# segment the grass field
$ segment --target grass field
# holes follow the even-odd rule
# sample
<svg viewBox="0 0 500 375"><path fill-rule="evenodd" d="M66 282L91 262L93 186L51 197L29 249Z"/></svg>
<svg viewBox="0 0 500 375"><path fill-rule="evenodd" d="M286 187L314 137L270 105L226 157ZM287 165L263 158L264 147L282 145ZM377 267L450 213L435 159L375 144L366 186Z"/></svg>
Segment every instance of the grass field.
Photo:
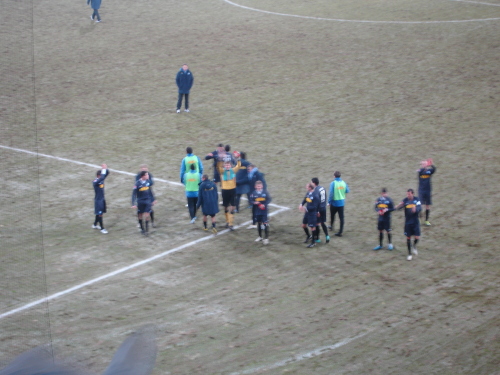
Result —
<svg viewBox="0 0 500 375"><path fill-rule="evenodd" d="M171 0L104 1L100 12L103 22L95 25L85 2L4 0L1 7L8 16L1 24L0 147L2 174L0 312L0 366L35 345L51 344L57 354L97 373L102 372L116 349L129 333L149 322L157 327L159 353L154 374L500 374L499 236L500 182L499 124L500 80L500 1L262 0L193 0L179 3ZM243 151L265 173L274 204L269 246L254 243L257 232L242 228L207 239L200 222L190 226L182 187L175 185L187 145L201 158L221 142ZM430 228L423 228L417 259L407 262L402 212L393 213L394 251L372 251L378 240L373 202L383 186L398 203L409 187L417 188L418 161L431 156L436 164ZM327 187L338 169L351 190L346 201L345 236L306 250L297 209L311 176ZM147 163L155 177L157 229L147 238L140 237L130 205L133 177L142 163ZM93 175L103 161L113 170L106 182L107 213L104 218L108 236L91 229L93 218ZM175 73L186 62L195 76L189 113L176 114ZM237 226L250 220L248 209L236 215ZM52 299L27 309L26 304L53 295Z"/></svg>

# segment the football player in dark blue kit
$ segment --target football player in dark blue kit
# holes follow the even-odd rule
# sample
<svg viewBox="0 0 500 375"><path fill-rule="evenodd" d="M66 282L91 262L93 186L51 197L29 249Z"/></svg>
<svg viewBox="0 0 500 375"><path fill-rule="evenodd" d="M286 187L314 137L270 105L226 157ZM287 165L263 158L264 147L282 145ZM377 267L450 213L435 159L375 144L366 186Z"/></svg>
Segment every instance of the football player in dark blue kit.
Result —
<svg viewBox="0 0 500 375"><path fill-rule="evenodd" d="M388 250L393 250L392 237L391 230L391 212L394 211L394 205L392 199L388 197L386 188L382 188L381 192L381 196L376 200L375 205L375 211L378 213L377 228L379 231L379 245L372 249L376 251L383 248L383 239L384 235L383 232L386 231L388 239Z"/></svg>
<svg viewBox="0 0 500 375"><path fill-rule="evenodd" d="M419 186L418 192L421 203L426 205L425 218L425 225L430 226L429 218L430 214L430 206L432 205L432 201L431 196L432 192L431 177L436 172L436 168L433 164L433 160L430 158L421 162L421 168L418 170Z"/></svg>
<svg viewBox="0 0 500 375"><path fill-rule="evenodd" d="M269 193L264 187L262 181L256 181L255 185L255 189L250 195L250 202L255 208L255 218L257 225L259 237L255 241L257 242L262 241L265 246L269 243L268 235L269 233L268 204L273 200ZM264 237L262 234L262 229L264 229Z"/></svg>
<svg viewBox="0 0 500 375"><path fill-rule="evenodd" d="M315 185L315 194L317 194L320 203L319 204L317 224L317 232L316 230L317 237L316 242L321 242L319 235L319 226L321 225L326 237L326 243L329 243L330 238L326 224L327 195L326 191L323 187L319 185L319 178L312 178L311 182Z"/></svg>
<svg viewBox="0 0 500 375"><path fill-rule="evenodd" d="M149 222L150 214L152 207L156 202L151 188L151 184L149 180L149 175L147 171L141 171L140 174L140 179L137 180L133 189L132 196L132 208L137 208L139 223L141 227L141 233L148 236L149 230ZM144 218L145 223L142 222Z"/></svg>
<svg viewBox="0 0 500 375"><path fill-rule="evenodd" d="M141 178L140 174L143 170L144 171L148 172L150 185L152 187L154 184L154 180L153 176L149 171L148 167L145 163L140 166L140 170L135 177L135 178L134 182L140 179ZM151 224L153 228L156 228L155 221L154 213L154 209L152 207L150 214L150 218ZM140 227L140 224L138 220L138 225L136 226Z"/></svg>
<svg viewBox="0 0 500 375"><path fill-rule="evenodd" d="M109 174L109 171L106 164L102 164L101 170L97 171L96 175L96 179L93 180L93 185L95 193L94 203L94 207L95 221L91 228L100 230L102 234L106 234L109 232L104 228L103 221L103 214L106 213L106 204L104 190L104 181Z"/></svg>
<svg viewBox="0 0 500 375"><path fill-rule="evenodd" d="M407 238L407 242L408 254L407 260L412 261L412 255L418 255L418 252L416 246L419 240L420 234L421 234L420 229L419 213L421 212L421 203L418 197L414 196L414 189L407 189L407 197L402 200L401 203L396 206L395 209L396 210L404 207L405 211L405 222L404 233ZM414 242L412 247L411 240L412 235L414 238Z"/></svg>
<svg viewBox="0 0 500 375"><path fill-rule="evenodd" d="M311 248L315 246L317 217L320 202L319 201L318 196L314 193L315 187L313 183L308 183L306 186L307 192L305 197L303 201L299 206L299 211L304 212L304 216L302 226L307 236L304 243L308 243L311 239L311 243L306 247ZM312 234L310 234L308 228L311 228Z"/></svg>

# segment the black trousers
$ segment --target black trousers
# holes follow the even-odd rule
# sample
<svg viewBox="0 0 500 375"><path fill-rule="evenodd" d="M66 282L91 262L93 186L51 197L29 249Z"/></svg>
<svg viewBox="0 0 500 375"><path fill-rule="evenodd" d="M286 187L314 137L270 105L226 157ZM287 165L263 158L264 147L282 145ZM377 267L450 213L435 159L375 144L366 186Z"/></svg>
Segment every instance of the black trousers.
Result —
<svg viewBox="0 0 500 375"><path fill-rule="evenodd" d="M188 197L187 199L190 218L193 219L196 215L196 207L198 199L197 197Z"/></svg>
<svg viewBox="0 0 500 375"><path fill-rule="evenodd" d="M335 220L335 215L337 212L340 220L340 229L338 233L342 233L343 232L344 224L344 206L340 207L330 206L330 223L333 230L334 218Z"/></svg>
<svg viewBox="0 0 500 375"><path fill-rule="evenodd" d="M188 109L189 107L189 94L183 94L179 93L178 96L177 109L180 109L182 105L182 101L184 95L185 98L185 109Z"/></svg>

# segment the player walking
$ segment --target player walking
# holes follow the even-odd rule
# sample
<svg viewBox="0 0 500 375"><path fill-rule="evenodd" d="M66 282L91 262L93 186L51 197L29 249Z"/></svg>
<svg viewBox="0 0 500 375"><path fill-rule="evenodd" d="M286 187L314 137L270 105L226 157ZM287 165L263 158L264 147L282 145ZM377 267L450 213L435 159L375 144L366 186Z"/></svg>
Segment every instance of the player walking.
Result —
<svg viewBox="0 0 500 375"><path fill-rule="evenodd" d="M219 211L218 204L218 193L216 184L208 179L208 175L202 175L202 181L199 187L198 199L196 208L198 209L201 205L203 216L204 231L207 231L207 216L211 216L212 226L212 230L213 234L217 234L216 223L216 215Z"/></svg>
<svg viewBox="0 0 500 375"><path fill-rule="evenodd" d="M268 204L271 203L272 199L268 191L264 188L262 180L255 183L255 189L250 195L250 204L255 205L255 217L257 225L259 237L255 241L257 242L262 241L264 245L268 245L269 241L268 237L269 231L268 208ZM262 234L262 229L264 229L264 237Z"/></svg>
<svg viewBox="0 0 500 375"><path fill-rule="evenodd" d="M137 180L133 189L132 196L132 208L137 208L139 222L141 229L141 233L147 236L149 233L149 224L150 214L152 210L152 206L156 203L151 187L151 184L149 180L149 175L147 171L141 171L140 174L140 179ZM145 224L143 221L144 218Z"/></svg>
<svg viewBox="0 0 500 375"><path fill-rule="evenodd" d="M412 260L412 255L418 255L418 252L416 246L419 240L420 234L421 234L420 229L419 213L421 212L421 203L418 197L414 196L414 189L407 189L407 197L402 200L401 203L396 206L395 209L396 210L404 207L405 211L405 222L404 233L407 238L407 242L408 254L407 260L410 261ZM411 240L412 235L414 238L414 242L412 247Z"/></svg>
<svg viewBox="0 0 500 375"><path fill-rule="evenodd" d="M316 234L316 228L318 209L320 203L318 197L314 192L315 191L315 187L313 183L308 183L306 186L307 192L302 203L299 206L299 210L304 213L303 221L302 226L306 234L306 239L303 243L308 243L311 239L311 243L306 248L311 248L315 246ZM311 235L308 228L311 228L312 233Z"/></svg>
<svg viewBox="0 0 500 375"><path fill-rule="evenodd" d="M319 185L319 179L315 177L311 180L315 187L315 193L318 197L320 203L319 204L317 224L317 238L315 242L320 243L321 241L319 237L319 226L321 225L326 237L326 243L329 243L330 239L327 226L325 225L326 219L327 195L326 191L323 187Z"/></svg>
<svg viewBox="0 0 500 375"><path fill-rule="evenodd" d="M381 192L381 196L376 200L375 205L375 210L378 214L377 228L379 231L379 245L372 249L376 251L383 249L383 238L384 236L383 232L386 231L388 239L388 250L393 250L392 237L391 230L391 212L394 211L394 205L392 199L388 197L386 188L382 188Z"/></svg>
<svg viewBox="0 0 500 375"><path fill-rule="evenodd" d="M426 205L425 218L425 225L430 226L429 218L430 214L430 208L432 204L431 195L432 191L431 178L435 172L436 168L433 164L433 160L430 158L421 162L421 167L418 171L419 185L418 193L421 200L421 203Z"/></svg>
<svg viewBox="0 0 500 375"><path fill-rule="evenodd" d="M106 213L106 204L104 190L104 181L109 174L109 171L106 164L102 164L101 170L97 171L96 175L96 179L93 180L93 185L95 193L94 203L94 207L95 221L91 228L100 230L102 234L106 234L109 232L104 228L103 221L103 214Z"/></svg>

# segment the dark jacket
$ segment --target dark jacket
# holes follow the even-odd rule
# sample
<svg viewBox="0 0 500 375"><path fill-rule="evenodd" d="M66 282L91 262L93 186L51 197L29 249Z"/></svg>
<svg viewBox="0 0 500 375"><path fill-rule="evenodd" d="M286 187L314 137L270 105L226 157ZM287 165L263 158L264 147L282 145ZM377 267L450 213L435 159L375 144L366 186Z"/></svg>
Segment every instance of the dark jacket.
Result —
<svg viewBox="0 0 500 375"><path fill-rule="evenodd" d="M249 182L247 168L251 163L245 159L241 159L241 164L240 168L236 174L236 194L247 194L251 192L250 184Z"/></svg>
<svg viewBox="0 0 500 375"><path fill-rule="evenodd" d="M197 209L201 206L203 214L212 216L219 212L218 199L218 192L217 187L215 183L209 180L204 180L200 185L198 194Z"/></svg>
<svg viewBox="0 0 500 375"><path fill-rule="evenodd" d="M103 1L99 0L87 0L87 4L91 6L92 9L100 9L101 3Z"/></svg>
<svg viewBox="0 0 500 375"><path fill-rule="evenodd" d="M177 74L176 78L176 82L178 87L178 92L181 94L189 94L194 81L194 78L192 74L189 69L185 71L181 68Z"/></svg>

